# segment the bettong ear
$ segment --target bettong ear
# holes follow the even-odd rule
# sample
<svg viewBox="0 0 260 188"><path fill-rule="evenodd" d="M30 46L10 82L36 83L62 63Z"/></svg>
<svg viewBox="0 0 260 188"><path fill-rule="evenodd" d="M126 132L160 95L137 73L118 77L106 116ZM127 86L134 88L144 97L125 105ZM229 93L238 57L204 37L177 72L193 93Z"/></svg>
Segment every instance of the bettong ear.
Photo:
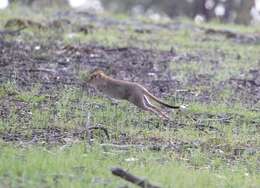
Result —
<svg viewBox="0 0 260 188"><path fill-rule="evenodd" d="M101 78L102 76L102 74L101 73L97 73L95 76L95 78Z"/></svg>
<svg viewBox="0 0 260 188"><path fill-rule="evenodd" d="M98 68L94 69L94 70L90 72L90 74L94 74L103 73L103 71L101 69Z"/></svg>
<svg viewBox="0 0 260 188"><path fill-rule="evenodd" d="M96 78L101 78L103 74L104 74L102 70L96 69L95 70L90 73L89 72L88 80L92 80Z"/></svg>

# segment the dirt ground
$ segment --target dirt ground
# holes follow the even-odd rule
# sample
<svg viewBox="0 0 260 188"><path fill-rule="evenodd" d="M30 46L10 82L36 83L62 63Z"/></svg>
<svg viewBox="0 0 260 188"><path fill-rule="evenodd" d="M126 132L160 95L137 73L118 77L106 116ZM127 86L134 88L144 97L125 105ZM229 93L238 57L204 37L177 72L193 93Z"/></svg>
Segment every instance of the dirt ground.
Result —
<svg viewBox="0 0 260 188"><path fill-rule="evenodd" d="M173 48L168 50L144 49L136 47L108 47L96 44L66 44L62 42L53 42L39 43L35 41L20 41L15 39L19 37L20 33L2 33L0 40L0 83L5 83L9 81L15 82L17 87L24 91L39 83L41 94L46 94L53 95L51 99L54 104L57 99L53 93L55 91L64 91L67 86L81 87L79 76L80 72L89 71L95 68L100 68L106 71L110 75L119 79L129 80L143 84L154 94L159 97L165 97L173 95L181 96L177 100L187 103L194 101L206 104L218 99L219 93L225 88L230 88L234 94L230 98L230 103L238 99L242 96L245 107L249 107L259 102L260 98L260 68L255 68L245 72L242 71L239 75L217 83L214 82L212 74L188 74L185 83L175 78L179 74L170 68L170 62L178 63L194 61L203 61L203 57L199 54L189 53L190 52L178 54ZM25 134L11 129L3 131L0 134L3 140L7 142L17 141L32 142L40 142L42 139L48 143L63 143L64 139L84 137L84 134L78 130L69 131L65 129L47 127L46 129L32 129L29 137ZM201 32L200 28L194 28L194 26L179 23L171 24L141 24L135 20L126 22L119 21L111 19L101 19L95 15L82 13L91 23L95 22L95 27L104 28L110 26L116 26L125 27L130 24L138 34L147 33L162 29L181 29L186 28ZM13 97L16 93L9 92L7 96L1 98L0 109L1 118L5 119L10 117L10 106L15 105L21 121L25 123L30 120L30 116L28 104ZM70 26L77 17L67 20L72 13L60 13L59 16L63 15L66 19L46 24L42 26L26 21L20 23L19 27L40 27L41 30L47 27L56 29L57 25L62 28ZM241 43L257 43L258 38L252 38L242 35L238 35L222 32L221 35L227 35L228 40ZM226 114L216 117L210 114L205 114L205 117L218 119L221 123L228 124L233 117L243 121L243 117ZM163 143L164 148L170 147L177 150L187 144L179 140L180 144L168 143ZM77 25L76 29L88 33L93 27L82 25ZM198 94L193 90L189 90L190 86L194 87L211 87L207 90L202 91ZM157 138L150 138L149 142L153 146L160 145L161 140ZM212 64L216 64L214 73L217 73L221 63L212 61ZM203 130L206 125L202 123L197 123L197 128ZM121 144L126 143L128 138L122 136ZM14 40L6 40L6 35L10 35ZM202 115L196 113L192 115L195 119ZM169 122L168 126L178 127L184 125L172 125ZM94 93L93 89L85 88L90 93ZM211 131L219 131L212 126ZM254 124L260 123L253 120L250 122ZM192 147L196 147L194 143L189 143ZM136 139L136 143L143 142ZM260 111L259 107L253 110ZM11 21L8 26L12 25Z"/></svg>

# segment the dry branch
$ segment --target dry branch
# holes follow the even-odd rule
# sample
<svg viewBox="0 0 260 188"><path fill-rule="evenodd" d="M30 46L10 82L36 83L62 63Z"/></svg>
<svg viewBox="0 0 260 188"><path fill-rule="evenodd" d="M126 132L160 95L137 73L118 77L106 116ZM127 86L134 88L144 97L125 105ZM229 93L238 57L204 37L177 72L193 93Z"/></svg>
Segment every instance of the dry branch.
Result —
<svg viewBox="0 0 260 188"><path fill-rule="evenodd" d="M143 179L131 174L120 168L116 167L117 168L112 168L111 170L112 174L119 177L136 185L142 188L161 188L158 186L154 185L148 182L150 181Z"/></svg>

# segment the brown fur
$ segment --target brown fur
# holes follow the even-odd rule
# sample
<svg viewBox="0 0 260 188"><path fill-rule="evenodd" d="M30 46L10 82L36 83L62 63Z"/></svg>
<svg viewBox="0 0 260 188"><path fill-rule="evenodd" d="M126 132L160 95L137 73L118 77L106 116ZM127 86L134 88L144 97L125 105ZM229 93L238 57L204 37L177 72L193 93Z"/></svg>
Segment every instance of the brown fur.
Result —
<svg viewBox="0 0 260 188"><path fill-rule="evenodd" d="M144 110L149 111L154 113L162 118L164 118L169 119L169 118L166 114L162 112L160 108L154 105L150 102L151 99L162 105L166 107L177 109L181 108L179 107L181 106L173 106L165 103L153 95L147 90L144 87L137 83L126 81L118 80L113 78L106 75L102 70L96 69L90 75L88 81L87 79L87 83L91 85L101 92L113 98L127 100L140 108Z"/></svg>

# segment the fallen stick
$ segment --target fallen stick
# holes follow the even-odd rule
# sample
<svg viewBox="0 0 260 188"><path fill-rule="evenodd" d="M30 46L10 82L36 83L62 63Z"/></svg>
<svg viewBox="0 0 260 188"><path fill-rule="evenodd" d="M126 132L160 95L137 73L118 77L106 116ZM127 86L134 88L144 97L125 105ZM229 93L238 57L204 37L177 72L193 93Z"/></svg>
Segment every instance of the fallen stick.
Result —
<svg viewBox="0 0 260 188"><path fill-rule="evenodd" d="M112 174L119 177L136 185L142 188L159 188L161 187L152 184L147 181L149 180L142 179L129 173L122 169L117 167L111 169Z"/></svg>

